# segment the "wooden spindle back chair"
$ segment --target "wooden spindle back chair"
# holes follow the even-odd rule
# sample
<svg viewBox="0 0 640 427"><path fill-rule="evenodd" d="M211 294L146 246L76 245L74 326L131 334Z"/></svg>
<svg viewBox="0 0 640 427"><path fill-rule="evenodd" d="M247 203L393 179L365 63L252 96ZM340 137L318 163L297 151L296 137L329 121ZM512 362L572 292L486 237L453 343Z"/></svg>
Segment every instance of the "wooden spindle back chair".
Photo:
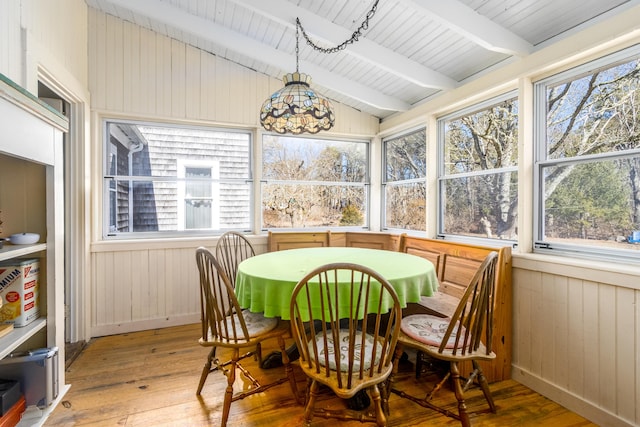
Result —
<svg viewBox="0 0 640 427"><path fill-rule="evenodd" d="M470 426L470 420L465 401L464 394L476 380L489 406L488 411L495 413L496 409L487 381L478 362L482 360L489 361L495 359L496 355L491 348L492 338L496 267L498 258L497 252L492 252L484 259L461 298L453 315L449 319L427 314L418 314L405 317L402 321L402 325L396 352L397 360L401 357L404 346L413 347L431 358L449 363L449 370L425 397L415 397L392 387L392 391L421 405L438 411L446 415L459 420L464 427ZM448 379L451 379L453 390L458 401L458 409L457 413L433 404L432 399L436 392L440 390ZM464 361L472 361L473 370L467 379L461 377L458 364ZM393 387L393 377L398 372L396 367L389 384Z"/></svg>
<svg viewBox="0 0 640 427"><path fill-rule="evenodd" d="M293 334L300 354L299 364L309 380L308 393L304 416L305 422L308 426L314 416L374 422L381 426L386 425L388 390L382 385L391 373L393 357L399 331L401 316L401 308L395 291L390 283L376 272L363 266L347 263L334 263L319 267L306 275L293 290L290 316ZM368 390L373 401L373 413L363 413L353 410L330 410L316 407L320 384L327 385L339 398L350 399L362 390Z"/></svg>
<svg viewBox="0 0 640 427"><path fill-rule="evenodd" d="M297 390L294 374L285 347L285 338L290 336L289 324L274 318L266 318L260 313L253 313L240 308L231 283L220 264L208 249L201 247L196 250L196 260L199 272L201 308L202 333L199 341L200 346L212 347L203 368L196 394L200 395L208 375L215 371L222 371L227 377L227 386L225 390L221 423L223 427L227 424L231 403L288 381L295 398L301 403ZM267 384L263 384L250 373L247 367L241 365L240 361L251 356L257 356L258 362L257 367L261 365L261 346L264 340L276 339L281 352L286 375ZM236 378L236 368L251 382L252 386L235 393L233 387ZM218 348L230 350L231 354L227 360L221 360L215 355Z"/></svg>
<svg viewBox="0 0 640 427"><path fill-rule="evenodd" d="M242 233L234 231L229 231L221 235L216 245L215 251L215 255L223 270L235 289L235 284L238 266L241 262L248 258L255 256L255 251L251 243Z"/></svg>

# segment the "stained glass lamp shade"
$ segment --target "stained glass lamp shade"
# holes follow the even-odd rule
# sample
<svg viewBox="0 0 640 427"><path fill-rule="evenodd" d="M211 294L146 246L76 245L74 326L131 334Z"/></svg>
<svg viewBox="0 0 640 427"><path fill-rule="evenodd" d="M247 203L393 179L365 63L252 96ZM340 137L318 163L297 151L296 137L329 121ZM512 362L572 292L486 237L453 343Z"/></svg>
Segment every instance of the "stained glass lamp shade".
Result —
<svg viewBox="0 0 640 427"><path fill-rule="evenodd" d="M295 134L308 133L315 134L322 130L329 130L334 124L335 117L332 105L329 101L310 87L311 77L302 73L297 72L288 74L283 77L284 87L273 94L263 103L260 113L260 122L265 130L283 134L288 133Z"/></svg>

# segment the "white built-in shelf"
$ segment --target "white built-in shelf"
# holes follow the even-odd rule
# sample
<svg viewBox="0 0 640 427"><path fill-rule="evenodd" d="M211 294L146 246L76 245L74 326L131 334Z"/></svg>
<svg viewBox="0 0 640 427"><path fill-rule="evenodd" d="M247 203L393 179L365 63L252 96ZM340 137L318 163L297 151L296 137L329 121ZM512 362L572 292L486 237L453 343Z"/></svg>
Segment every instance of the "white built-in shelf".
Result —
<svg viewBox="0 0 640 427"><path fill-rule="evenodd" d="M8 334L0 338L0 359L1 359L10 354L16 348L45 327L46 325L46 317L40 317L26 326L20 327L16 327Z"/></svg>
<svg viewBox="0 0 640 427"><path fill-rule="evenodd" d="M45 251L47 247L46 243L39 243L28 245L14 245L7 242L3 242L3 247L0 251L0 261L2 261L34 254L38 252Z"/></svg>
<svg viewBox="0 0 640 427"><path fill-rule="evenodd" d="M21 421L15 427L38 427L43 426L48 417L62 400L65 394L67 393L71 386L69 385L61 385L57 398L45 409L40 409L34 406L26 408L26 410L22 415Z"/></svg>

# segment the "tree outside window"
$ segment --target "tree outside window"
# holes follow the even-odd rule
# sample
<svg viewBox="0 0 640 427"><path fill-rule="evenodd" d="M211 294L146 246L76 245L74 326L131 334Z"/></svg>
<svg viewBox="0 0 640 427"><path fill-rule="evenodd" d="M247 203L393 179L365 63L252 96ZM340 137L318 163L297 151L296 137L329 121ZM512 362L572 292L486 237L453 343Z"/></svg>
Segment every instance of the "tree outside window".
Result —
<svg viewBox="0 0 640 427"><path fill-rule="evenodd" d="M439 179L441 218L439 225L440 234L499 239L515 240L517 236L517 212L518 102L516 97L503 97L441 119L439 124L442 152L441 170Z"/></svg>
<svg viewBox="0 0 640 427"><path fill-rule="evenodd" d="M391 228L426 231L426 132L424 128L404 135L394 137L383 141L384 149L384 198L383 202L384 210L383 228Z"/></svg>
<svg viewBox="0 0 640 427"><path fill-rule="evenodd" d="M539 205L537 239L539 247L577 247L579 251L594 251L593 247L617 250L640 249L640 170L640 56L637 48L631 51L622 52L539 82L536 86L537 111L545 118L539 131L537 164Z"/></svg>
<svg viewBox="0 0 640 427"><path fill-rule="evenodd" d="M262 228L293 228L367 226L368 198L368 143L270 135L264 135L262 148L263 182L261 187L262 213Z"/></svg>

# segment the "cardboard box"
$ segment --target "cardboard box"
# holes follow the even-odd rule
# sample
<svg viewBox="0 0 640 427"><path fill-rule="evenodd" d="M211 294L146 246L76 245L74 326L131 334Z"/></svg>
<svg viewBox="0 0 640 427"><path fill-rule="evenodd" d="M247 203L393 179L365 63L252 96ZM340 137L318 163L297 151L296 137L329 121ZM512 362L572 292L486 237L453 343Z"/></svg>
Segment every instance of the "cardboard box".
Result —
<svg viewBox="0 0 640 427"><path fill-rule="evenodd" d="M15 259L0 263L0 297L2 300L2 304L0 308L0 323L13 323L15 327L20 327L25 326L32 322L39 317L39 260L35 259Z"/></svg>

